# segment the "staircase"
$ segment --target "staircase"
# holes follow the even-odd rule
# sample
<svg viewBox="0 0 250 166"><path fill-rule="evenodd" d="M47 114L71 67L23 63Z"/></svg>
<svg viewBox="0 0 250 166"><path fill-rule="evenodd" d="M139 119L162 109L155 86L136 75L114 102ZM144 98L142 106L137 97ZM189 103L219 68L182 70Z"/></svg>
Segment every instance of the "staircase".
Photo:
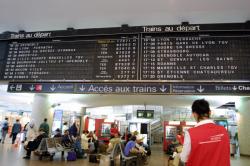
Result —
<svg viewBox="0 0 250 166"><path fill-rule="evenodd" d="M150 123L151 127L151 144L158 143L162 143L163 141L163 128L161 120L157 120L153 121Z"/></svg>

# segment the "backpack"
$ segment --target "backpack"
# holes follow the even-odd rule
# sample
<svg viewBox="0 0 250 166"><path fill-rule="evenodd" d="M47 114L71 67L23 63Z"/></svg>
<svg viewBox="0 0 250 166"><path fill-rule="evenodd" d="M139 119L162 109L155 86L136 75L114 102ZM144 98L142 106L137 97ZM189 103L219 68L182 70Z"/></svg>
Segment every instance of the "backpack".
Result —
<svg viewBox="0 0 250 166"><path fill-rule="evenodd" d="M67 157L67 161L75 161L77 159L76 152L74 151L69 151Z"/></svg>
<svg viewBox="0 0 250 166"><path fill-rule="evenodd" d="M4 122L2 129L4 130L8 130L8 122Z"/></svg>

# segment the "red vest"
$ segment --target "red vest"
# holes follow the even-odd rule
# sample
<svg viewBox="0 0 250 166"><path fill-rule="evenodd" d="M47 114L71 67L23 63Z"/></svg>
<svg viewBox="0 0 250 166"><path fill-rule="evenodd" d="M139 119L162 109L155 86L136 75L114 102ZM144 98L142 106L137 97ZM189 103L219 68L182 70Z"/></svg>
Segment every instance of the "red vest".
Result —
<svg viewBox="0 0 250 166"><path fill-rule="evenodd" d="M189 129L190 139L191 137L191 150L186 166L230 166L230 150L229 137L227 132L225 128L212 123L208 123Z"/></svg>

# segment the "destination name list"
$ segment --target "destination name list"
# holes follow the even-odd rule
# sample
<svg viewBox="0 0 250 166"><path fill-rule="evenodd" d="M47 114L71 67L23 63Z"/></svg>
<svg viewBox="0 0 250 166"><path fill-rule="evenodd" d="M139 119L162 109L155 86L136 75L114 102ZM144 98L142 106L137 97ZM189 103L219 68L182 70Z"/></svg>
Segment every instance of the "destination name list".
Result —
<svg viewBox="0 0 250 166"><path fill-rule="evenodd" d="M250 38L246 36L230 37L221 37L209 36L205 37L201 36L177 37L157 36L149 35L143 37L142 54L142 74L141 76L143 80L208 80L214 79L218 80L222 79L229 80L243 80L241 79L250 80L250 70L249 63L250 57L249 55L250 51L249 47L250 42Z"/></svg>
<svg viewBox="0 0 250 166"><path fill-rule="evenodd" d="M137 36L131 37L121 37L117 39L106 39L74 41L63 41L41 42L30 42L22 43L14 42L9 44L9 50L4 75L4 79L25 80L35 80L33 79L42 80L94 80L115 79L119 80L124 79L138 79L137 76L138 41Z"/></svg>
<svg viewBox="0 0 250 166"><path fill-rule="evenodd" d="M166 34L155 34L142 34L139 39L139 34L121 35L116 35L104 37L99 39L71 40L64 41L60 40L56 40L44 42L10 42L9 46L6 65L3 79L8 80L250 80L250 40L249 36L205 36L200 35L188 36L170 36Z"/></svg>

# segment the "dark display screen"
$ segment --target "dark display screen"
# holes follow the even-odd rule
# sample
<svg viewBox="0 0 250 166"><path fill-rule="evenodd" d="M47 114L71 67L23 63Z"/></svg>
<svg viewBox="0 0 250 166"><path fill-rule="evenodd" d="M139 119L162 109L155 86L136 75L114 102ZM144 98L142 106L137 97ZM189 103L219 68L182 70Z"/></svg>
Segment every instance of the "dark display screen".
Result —
<svg viewBox="0 0 250 166"><path fill-rule="evenodd" d="M154 110L137 110L137 118L138 118L153 119L154 117Z"/></svg>
<svg viewBox="0 0 250 166"><path fill-rule="evenodd" d="M135 81L139 82L150 81L219 81L229 82L250 81L250 32L232 31L209 31L201 32L202 27L195 25L197 31L187 32L162 32L163 28L137 27L126 33L119 29L110 29L110 34L108 28L103 30L106 34L94 34L92 29L84 31L84 35L77 34L66 36L53 36L53 32L43 33L11 34L9 39L0 40L0 80L13 81L98 81ZM172 30L169 27L164 30ZM102 29L98 29L99 33L101 33ZM139 32L138 28L144 30ZM87 35L91 30L91 34ZM184 28L183 30L189 30Z"/></svg>
<svg viewBox="0 0 250 166"><path fill-rule="evenodd" d="M4 74L4 79L9 80L88 80L133 80L137 79L138 67L137 68L138 60L138 37L133 35L128 35L126 36L112 36L109 38L104 38L88 40L74 40L70 41L57 40L45 42L13 42L9 43L9 49L7 57L7 63Z"/></svg>
<svg viewBox="0 0 250 166"><path fill-rule="evenodd" d="M250 37L248 36L185 36L173 37L160 34L162 35L156 35L144 36L142 39L142 71L141 76L143 80L223 80L250 80Z"/></svg>

